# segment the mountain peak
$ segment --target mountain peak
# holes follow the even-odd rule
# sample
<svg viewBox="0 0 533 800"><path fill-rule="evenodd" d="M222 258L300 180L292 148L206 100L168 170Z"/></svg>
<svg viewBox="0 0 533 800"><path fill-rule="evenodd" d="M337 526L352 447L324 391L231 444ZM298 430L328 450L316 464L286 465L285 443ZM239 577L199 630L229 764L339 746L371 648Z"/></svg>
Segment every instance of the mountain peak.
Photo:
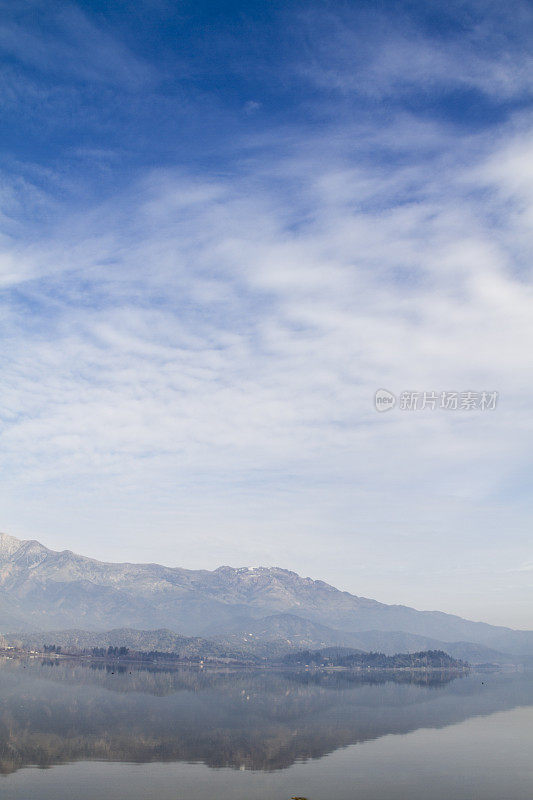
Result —
<svg viewBox="0 0 533 800"><path fill-rule="evenodd" d="M0 532L0 557L10 557L21 547L24 542L17 538L8 534Z"/></svg>

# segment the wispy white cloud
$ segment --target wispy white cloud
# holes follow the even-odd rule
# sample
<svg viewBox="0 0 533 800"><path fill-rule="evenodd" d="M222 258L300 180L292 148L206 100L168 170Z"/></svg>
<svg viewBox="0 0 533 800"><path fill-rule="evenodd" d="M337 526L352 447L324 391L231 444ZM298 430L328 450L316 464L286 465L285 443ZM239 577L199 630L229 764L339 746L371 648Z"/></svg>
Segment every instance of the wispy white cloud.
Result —
<svg viewBox="0 0 533 800"><path fill-rule="evenodd" d="M346 6L325 12L323 8L311 7L302 12L299 21L307 35L303 39L307 57L296 62L300 73L320 86L345 93L366 95L370 97L396 96L417 91L428 101L438 91L478 90L490 97L504 102L520 97L530 97L533 87L530 37L533 26L533 16L530 4L521 2L515 4L512 15L495 3L489 11L486 4L448 3L449 21L443 8L439 9L444 18L442 29L421 25L420 15L415 12L411 15L401 6L372 11Z"/></svg>
<svg viewBox="0 0 533 800"><path fill-rule="evenodd" d="M38 18L39 24L30 28L27 24L28 19L21 11L21 4L15 3L6 8L0 28L0 50L4 57L14 57L22 64L39 70L63 81L78 79L93 81L133 88L148 84L154 76L152 69L131 53L121 40L105 29L101 19L99 27L75 4L63 4L52 10L48 4L33 3L32 13Z"/></svg>
<svg viewBox="0 0 533 800"><path fill-rule="evenodd" d="M404 202L381 208L382 180L373 170L348 171L341 192L334 191L343 174L325 164L308 177L307 166L291 159L287 170L298 176L305 214L266 191L252 194L247 180L206 182L187 180L172 172L158 172L135 186L118 205L108 204L81 218L65 219L52 240L5 256L4 285L24 293L20 318L12 306L5 333L16 332L3 371L11 392L5 392L4 466L14 479L45 479L50 474L108 470L127 474L135 457L149 458L165 466L186 456L187 470L245 471L251 467L334 474L345 471L369 485L378 478L396 483L400 464L408 457L415 473L422 473L438 451L442 464L441 480L453 491L488 495L506 467L505 451L512 437L515 458L530 422L520 414L522 392L530 379L527 354L532 346L531 291L505 246L506 231L519 225L528 189L521 194L517 213L511 203L495 227L487 216L488 204L471 197L483 175L487 191L495 197L508 185L493 171L500 143L472 169L455 168L429 182L423 170L389 170L386 194L405 197ZM396 416L377 421L371 407L372 392L381 384L393 388L497 388L502 394L502 408L494 415L476 419ZM35 328L24 330L24 318L33 307L40 309ZM397 446L388 456L389 467L382 467L380 447L396 440ZM479 462L490 455L499 464L483 470ZM475 475L464 486L464 472L475 465Z"/></svg>
<svg viewBox="0 0 533 800"><path fill-rule="evenodd" d="M50 198L29 169L23 182L4 176L0 205L5 231L0 254L0 320L2 389L0 395L1 496L11 533L50 536L48 542L114 558L124 554L197 566L214 566L221 561L276 561L390 601L414 602L487 617L487 587L503 588L513 564L529 562L530 513L520 502L520 475L530 470L533 303L530 261L533 199L529 177L533 151L529 122L522 110L498 128L461 134L438 122L416 119L404 110L389 116L386 128L370 120L334 122L315 132L287 128L239 138L237 167L209 175L179 168L140 169L128 185L104 200L70 210L55 190ZM444 82L456 57L455 45L440 51L402 31L389 37L391 51L363 67L363 83L379 93L395 89L394 73ZM380 416L372 408L373 393L381 385L391 390L498 390L502 401L494 413L391 412ZM503 97L524 93L527 83L518 64L492 64L486 73L479 53L466 71L470 82ZM341 47L336 78L346 86L352 81ZM105 37L100 42L128 67L129 56ZM477 588L477 601L457 565L458 553ZM521 582L508 609L517 608L531 590ZM508 608L499 596L491 610L503 623ZM99 80L123 74L109 62ZM22 214L26 205L39 211L34 221ZM60 57L70 70L71 45ZM431 581L439 571L440 596ZM414 57L407 70L407 46ZM70 31L78 22L61 21Z"/></svg>

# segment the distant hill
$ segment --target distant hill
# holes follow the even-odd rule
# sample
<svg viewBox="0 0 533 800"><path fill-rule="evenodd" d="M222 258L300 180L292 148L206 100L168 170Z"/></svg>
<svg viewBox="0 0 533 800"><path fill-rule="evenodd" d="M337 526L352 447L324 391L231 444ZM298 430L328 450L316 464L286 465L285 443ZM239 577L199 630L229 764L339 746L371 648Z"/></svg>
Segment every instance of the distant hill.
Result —
<svg viewBox="0 0 533 800"><path fill-rule="evenodd" d="M347 635L342 642L342 633L318 626L290 615L279 615L282 619L270 617L258 621L254 632L238 633L220 636L213 640L197 637L188 637L177 634L167 629L149 630L140 630L129 628L114 629L106 632L98 632L75 629L32 633L10 633L0 638L0 645L14 645L27 649L43 650L44 646L54 644L60 646L64 652L95 648L126 647L135 651L154 651L177 654L182 658L220 658L243 659L254 663L264 660L277 660L288 654L305 650L340 651L352 653L378 651L390 656L399 652L420 652L419 642L435 642L424 638L395 632L389 634L381 633L377 638L372 631L355 636ZM475 644L458 642L426 645L427 650L445 650L450 656L472 663L511 663L513 659L503 654ZM375 645L377 640L389 644L386 650ZM403 642L410 643L405 649L397 645ZM361 646L355 649L349 641L354 641Z"/></svg>
<svg viewBox="0 0 533 800"><path fill-rule="evenodd" d="M392 655L386 655L382 653L364 653L351 651L341 648L328 648L323 650L311 651L302 651L284 656L283 663L289 666L333 666L347 668L397 669L447 669L454 670L463 669L468 666L464 661L458 660L439 650L432 650L413 653L400 653Z"/></svg>
<svg viewBox="0 0 533 800"><path fill-rule="evenodd" d="M213 571L174 568L153 564L108 564L67 551L53 552L36 541L23 541L0 533L0 632L79 629L100 631L119 628L166 629L185 636L206 638L235 637L254 632L254 626L265 624L265 618L289 615L305 620L308 634L292 634L295 645L306 643L296 636L315 637L314 641L342 644L324 638L326 628L339 633L355 647L368 648L362 640L380 632L390 637L391 633L422 637L438 642L471 643L507 654L533 655L533 631L519 631L466 620L456 616L434 611L420 611L404 606L387 605L341 591L319 580L301 577L291 571L279 568L243 568L221 567ZM292 638L280 630L273 639ZM280 628L292 624L286 619L279 622ZM271 620L267 626L279 624Z"/></svg>
<svg viewBox="0 0 533 800"><path fill-rule="evenodd" d="M283 613L256 619L249 619L242 628L242 621L222 633L213 635L214 640L243 653L253 653L258 655L270 657L274 652L280 655L296 650L306 648L318 648L336 644L351 646L357 634L344 633L296 615L287 613Z"/></svg>
<svg viewBox="0 0 533 800"><path fill-rule="evenodd" d="M492 662L501 664L514 663L521 660L493 648L472 642L458 641L450 642L400 631L374 631L358 632L352 642L360 649L366 651L378 651L390 655L400 652L406 652L410 653L422 650L443 650L455 658L467 661L472 664Z"/></svg>
<svg viewBox="0 0 533 800"><path fill-rule="evenodd" d="M255 620L251 620L245 628L236 625L232 631L215 635L213 639L244 654L251 653L261 656L271 656L274 651L281 655L299 649L318 649L333 646L353 648L362 652L377 651L390 655L400 652L414 652L424 650L444 650L452 656L473 663L515 663L517 659L502 652L485 646L469 642L446 642L428 637L396 631L364 631L353 633L338 630L315 623L293 614L278 614Z"/></svg>
<svg viewBox="0 0 533 800"><path fill-rule="evenodd" d="M101 632L79 630L49 631L37 633L21 633L7 634L4 638L7 644L18 646L24 649L42 650L47 645L59 645L63 652L81 651L85 649L115 647L126 647L132 650L147 652L152 651L177 654L182 658L239 656L239 653L233 653L221 644L196 637L185 637L164 629L147 631L124 628Z"/></svg>
<svg viewBox="0 0 533 800"><path fill-rule="evenodd" d="M102 633L77 630L48 632L37 634L8 634L0 644L14 645L23 649L45 652L53 644L53 651L73 654L94 649L125 648L133 652L144 653L152 652L174 654L184 659L239 659L243 653L214 642L196 637L182 637L167 630L143 631L131 629L117 629ZM448 653L438 650L389 655L374 652L368 653L345 647L327 647L312 651L299 649L281 657L276 643L262 641L261 646L262 660L279 661L288 666L338 666L354 668L366 667L387 669L394 668L457 668L465 666L465 662L454 659ZM257 664L259 659L249 650L244 657Z"/></svg>

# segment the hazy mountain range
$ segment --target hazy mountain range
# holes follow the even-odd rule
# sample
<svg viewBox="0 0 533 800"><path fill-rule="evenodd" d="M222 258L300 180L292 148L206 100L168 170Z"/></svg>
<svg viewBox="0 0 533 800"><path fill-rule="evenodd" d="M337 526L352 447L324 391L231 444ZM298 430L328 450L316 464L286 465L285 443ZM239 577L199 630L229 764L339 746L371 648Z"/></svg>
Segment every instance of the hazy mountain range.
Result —
<svg viewBox="0 0 533 800"><path fill-rule="evenodd" d="M420 611L401 605L388 605L340 591L324 582L301 577L291 571L279 568L235 568L224 566L212 571L174 568L153 564L113 564L101 562L67 551L53 552L36 541L23 541L0 533L0 632L29 632L71 629L99 632L127 628L139 629L164 636L201 637L242 652L261 654L262 649L276 646L279 652L301 647L316 648L333 645L386 652L411 652L423 649L444 649L454 657L480 661L504 660L507 654L522 656L533 655L533 631L519 631L464 619L437 611Z"/></svg>

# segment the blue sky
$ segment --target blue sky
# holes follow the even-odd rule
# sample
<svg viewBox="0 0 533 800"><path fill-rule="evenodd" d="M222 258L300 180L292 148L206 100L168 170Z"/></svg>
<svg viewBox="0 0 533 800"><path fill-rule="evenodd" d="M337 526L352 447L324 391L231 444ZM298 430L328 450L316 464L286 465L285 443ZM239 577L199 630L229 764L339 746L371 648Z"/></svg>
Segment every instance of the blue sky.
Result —
<svg viewBox="0 0 533 800"><path fill-rule="evenodd" d="M1 3L0 316L0 473L1 529L108 560L148 560L194 568L252 564L281 565L363 595L520 627L533 627L531 527L531 407L533 324L531 273L533 190L531 123L533 12L529 3L454 2L38 3ZM501 400L495 412L374 411L373 394L380 386L394 391L497 390Z"/></svg>

